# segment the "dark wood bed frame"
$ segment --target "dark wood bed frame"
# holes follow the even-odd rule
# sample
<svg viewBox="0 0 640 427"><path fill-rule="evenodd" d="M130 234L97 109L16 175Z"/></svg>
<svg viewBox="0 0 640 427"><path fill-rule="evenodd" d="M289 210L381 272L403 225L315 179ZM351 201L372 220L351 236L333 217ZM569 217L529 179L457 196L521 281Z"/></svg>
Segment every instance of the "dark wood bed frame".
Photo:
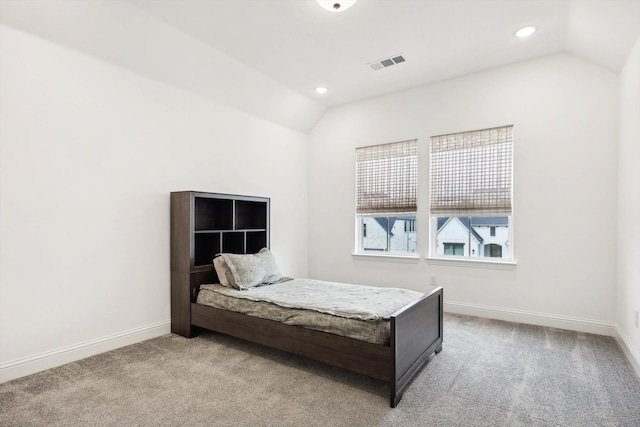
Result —
<svg viewBox="0 0 640 427"><path fill-rule="evenodd" d="M331 334L219 309L195 303L200 284L217 282L217 276L212 266L193 269L192 264L186 275L179 258L174 252L180 243L187 243L192 238L187 234L181 233L177 216L185 215L184 209L174 209L174 195L183 197L191 192L172 193L172 259L171 312L172 332L188 337L194 337L198 328L204 328L343 368L388 382L390 387L390 406L395 407L412 379L425 364L431 355L442 351L443 335L443 289L438 288L414 301L392 315L390 325L390 346L379 345Z"/></svg>

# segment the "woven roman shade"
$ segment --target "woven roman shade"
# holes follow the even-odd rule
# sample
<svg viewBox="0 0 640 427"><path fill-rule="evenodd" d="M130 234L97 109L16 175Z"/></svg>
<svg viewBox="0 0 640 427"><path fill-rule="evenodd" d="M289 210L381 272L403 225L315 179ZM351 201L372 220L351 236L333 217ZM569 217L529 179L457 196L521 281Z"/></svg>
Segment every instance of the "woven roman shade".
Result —
<svg viewBox="0 0 640 427"><path fill-rule="evenodd" d="M356 149L356 195L357 203L356 210L357 214L386 213L402 213L415 212L417 208L417 140L412 140L373 146L361 147Z"/></svg>
<svg viewBox="0 0 640 427"><path fill-rule="evenodd" d="M430 171L431 175L431 214L462 215L512 215L512 173L513 125L500 127L431 137Z"/></svg>

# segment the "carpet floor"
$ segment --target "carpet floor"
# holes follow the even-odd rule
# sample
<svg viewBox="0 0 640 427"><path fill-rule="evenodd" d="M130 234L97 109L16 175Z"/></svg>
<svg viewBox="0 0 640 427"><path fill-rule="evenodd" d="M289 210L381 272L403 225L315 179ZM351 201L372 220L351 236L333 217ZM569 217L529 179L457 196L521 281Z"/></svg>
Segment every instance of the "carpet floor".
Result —
<svg viewBox="0 0 640 427"><path fill-rule="evenodd" d="M206 426L630 426L640 426L640 380L613 338L570 331L449 314L445 314L443 351L433 357L414 380L395 409L389 407L387 385L381 381L215 333L203 332L196 338L188 339L172 334L115 350L26 377L0 384L0 426Z"/></svg>

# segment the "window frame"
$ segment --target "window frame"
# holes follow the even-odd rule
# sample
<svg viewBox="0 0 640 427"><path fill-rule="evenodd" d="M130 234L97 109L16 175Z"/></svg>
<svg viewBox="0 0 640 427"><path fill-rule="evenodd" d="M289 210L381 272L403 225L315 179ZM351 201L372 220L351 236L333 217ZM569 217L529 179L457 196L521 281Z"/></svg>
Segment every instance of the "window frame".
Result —
<svg viewBox="0 0 640 427"><path fill-rule="evenodd" d="M418 210L417 206L419 165L419 147L417 138L401 141L361 147L356 148L355 169L356 184L355 189L356 202L355 221L355 250L353 255L384 257L419 258L418 251ZM407 234L412 233L415 237L415 252L392 251L391 235L388 224L385 230L386 234L386 250L364 250L363 240L367 237L371 237L372 229L362 222L364 218L399 218L413 217L413 230L404 230ZM389 204L380 201L380 194L388 195L397 202ZM367 199L368 193L374 190L385 192L373 193L372 205ZM366 162L378 163L385 166L381 169L377 169ZM405 189L397 193L399 181L402 187L409 188L409 192ZM401 175L394 175L399 166ZM396 176L409 178L396 179Z"/></svg>
<svg viewBox="0 0 640 427"><path fill-rule="evenodd" d="M429 205L428 254L426 258L428 263L447 265L454 265L485 266L489 268L510 268L517 264L515 255L514 220L514 151L513 124L494 128L455 133L449 135L454 135L466 133L477 133L489 130L505 128L510 128L510 138L506 138L510 146L510 160L509 164L510 170L510 209L508 213L492 213L480 211L476 213L472 211L467 213L438 211L434 213ZM484 253L472 256L470 246L468 255L450 255L438 254L438 217L490 217L493 216L508 217L508 228L509 258L485 257ZM429 199L431 204L433 188L433 154L432 149L433 139L438 137L431 137L429 149ZM469 235L471 235L471 229L469 229ZM502 250L504 254L504 246Z"/></svg>

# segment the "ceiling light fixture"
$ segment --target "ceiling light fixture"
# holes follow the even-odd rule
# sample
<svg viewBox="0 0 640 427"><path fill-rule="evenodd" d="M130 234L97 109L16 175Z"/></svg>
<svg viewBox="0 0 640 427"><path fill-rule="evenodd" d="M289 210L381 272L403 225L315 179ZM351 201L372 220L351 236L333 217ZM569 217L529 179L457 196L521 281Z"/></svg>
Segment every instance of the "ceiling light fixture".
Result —
<svg viewBox="0 0 640 427"><path fill-rule="evenodd" d="M315 92L319 94L323 94L327 92L327 88L323 87L317 87L316 89L315 87Z"/></svg>
<svg viewBox="0 0 640 427"><path fill-rule="evenodd" d="M523 38L527 37L531 35L536 31L536 27L534 26L526 26L522 28L521 28L515 32L515 36L519 38Z"/></svg>
<svg viewBox="0 0 640 427"><path fill-rule="evenodd" d="M348 9L355 4L357 0L316 0L319 5L326 10L332 12L340 12L344 11Z"/></svg>

